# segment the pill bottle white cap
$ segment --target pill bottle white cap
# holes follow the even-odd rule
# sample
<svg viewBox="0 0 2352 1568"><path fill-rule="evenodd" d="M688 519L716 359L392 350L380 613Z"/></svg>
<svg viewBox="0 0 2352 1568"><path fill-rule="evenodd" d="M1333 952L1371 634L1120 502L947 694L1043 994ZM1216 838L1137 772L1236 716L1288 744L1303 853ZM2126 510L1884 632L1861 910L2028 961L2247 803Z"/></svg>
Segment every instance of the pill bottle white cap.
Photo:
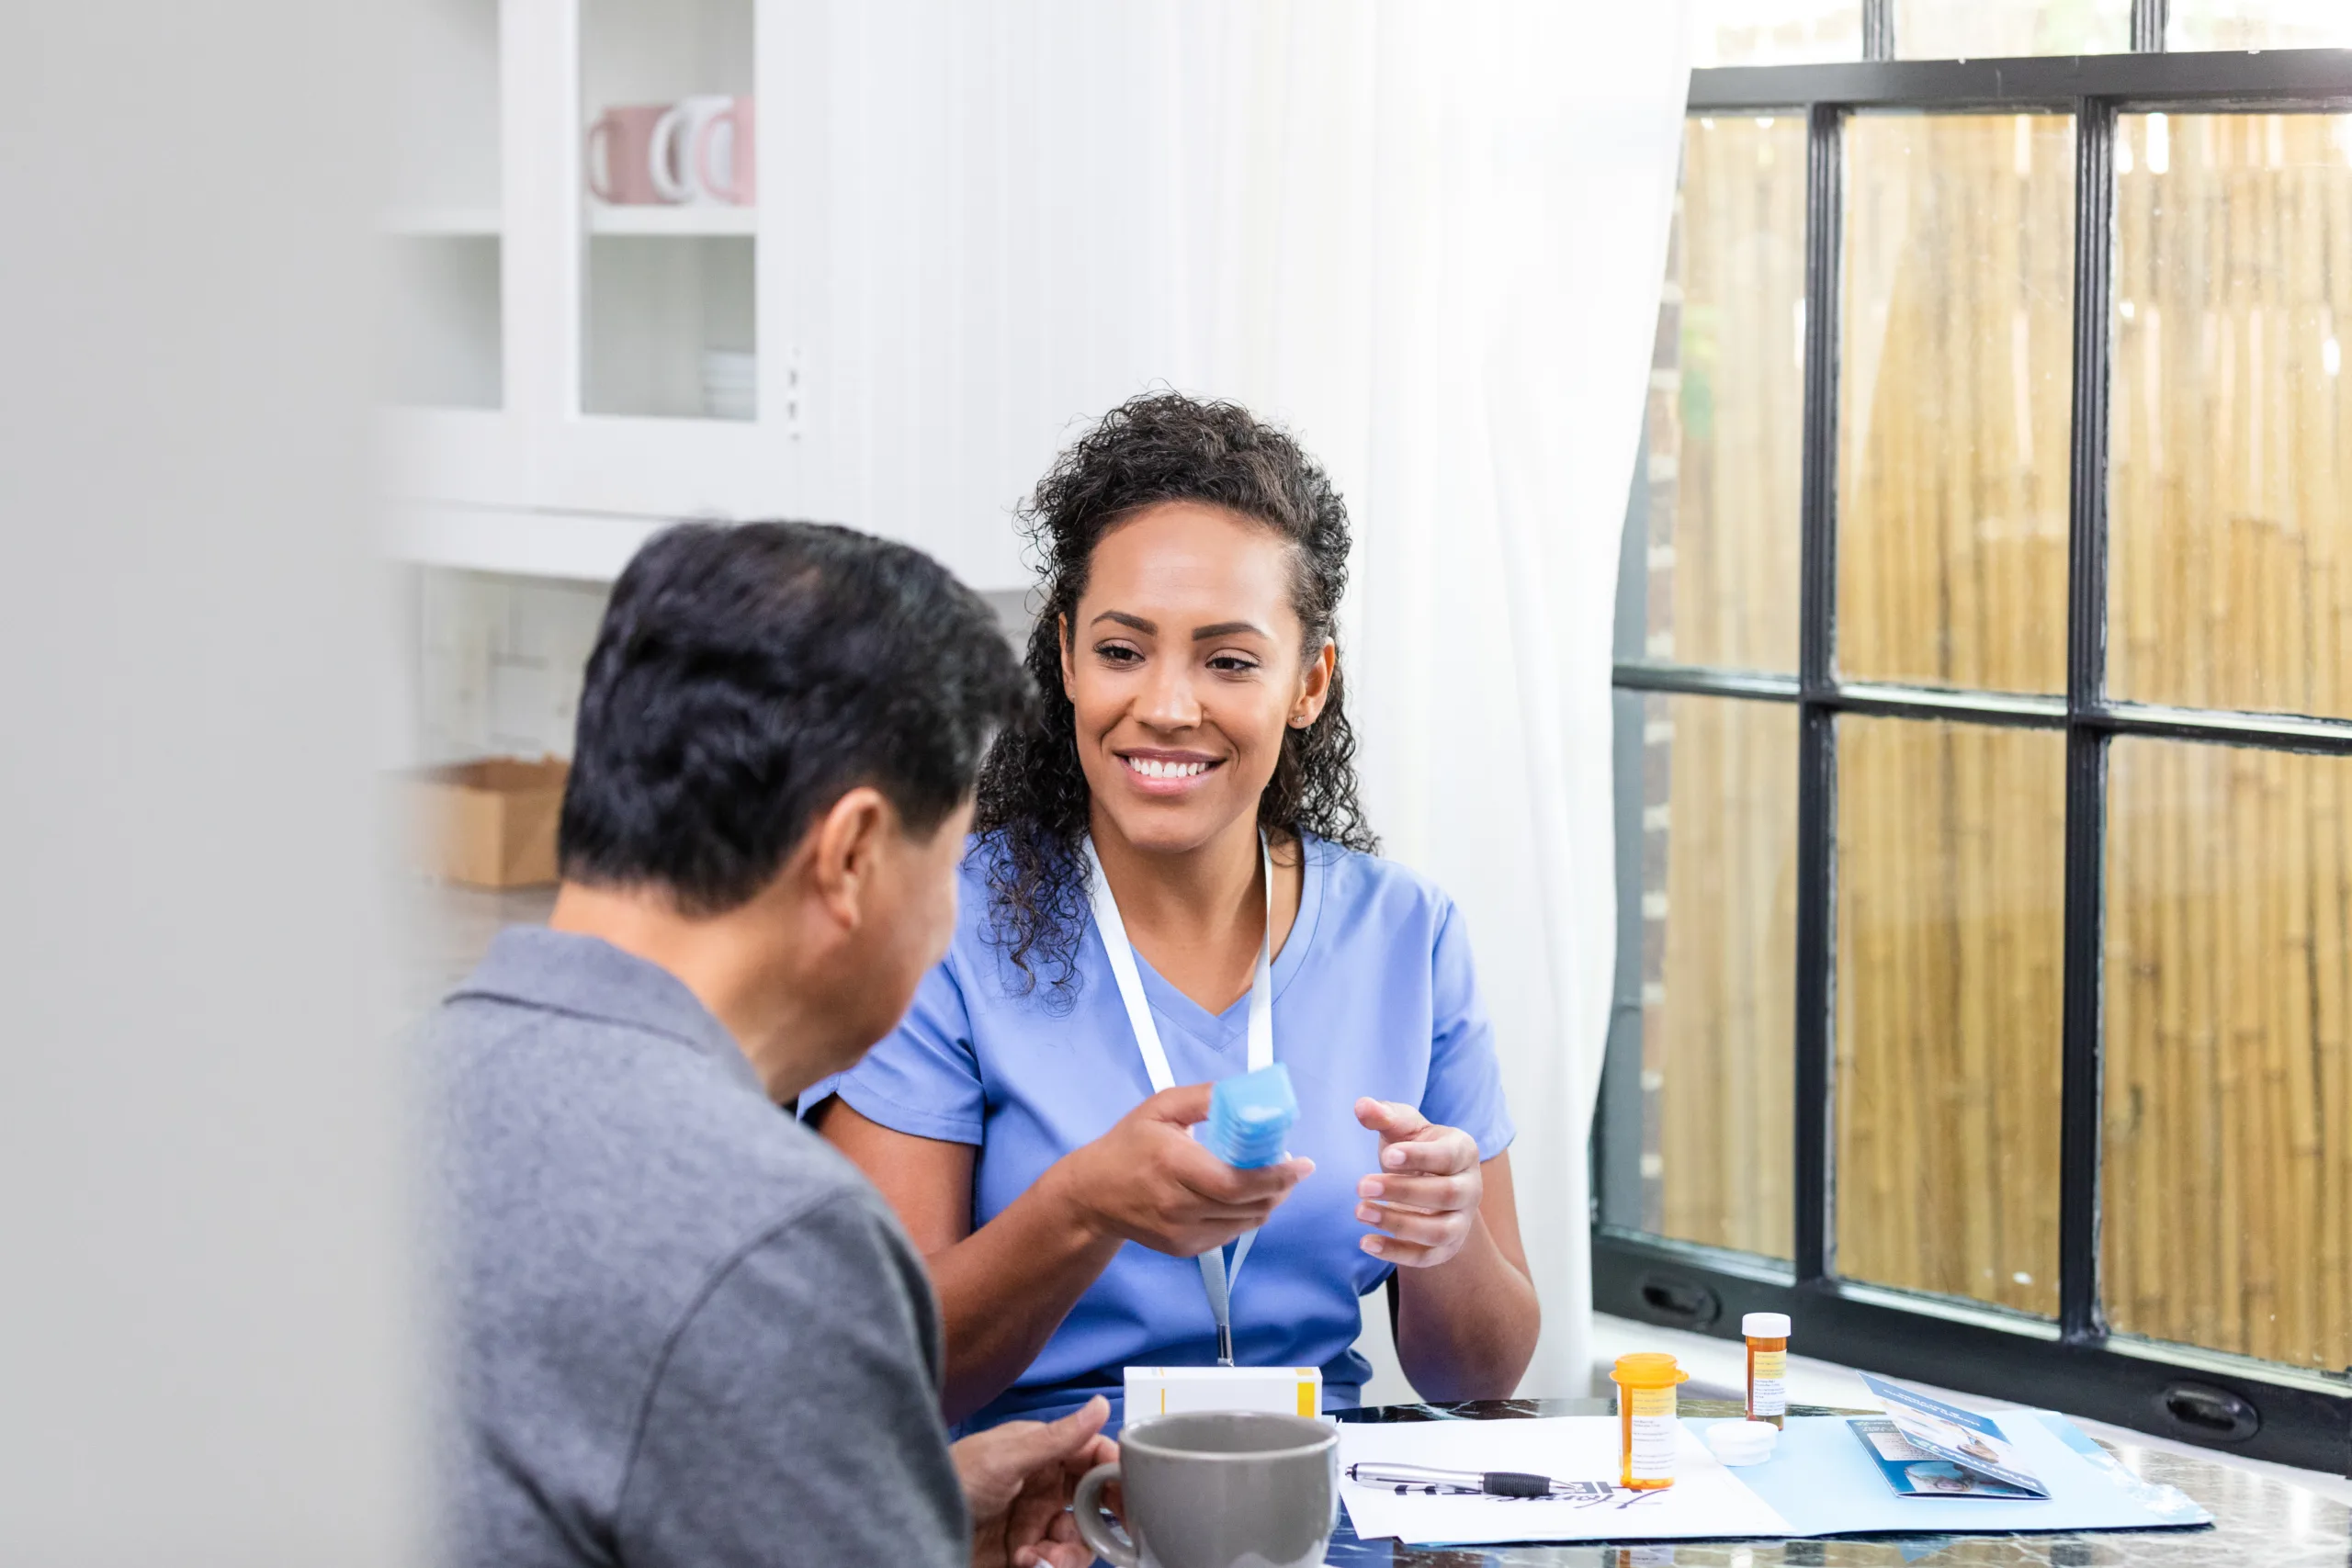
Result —
<svg viewBox="0 0 2352 1568"><path fill-rule="evenodd" d="M1764 1422L1725 1420L1717 1422L1706 1429L1705 1439L1708 1447L1721 1461L1728 1465L1749 1465L1764 1462L1772 1456L1780 1434L1778 1429Z"/></svg>
<svg viewBox="0 0 2352 1568"><path fill-rule="evenodd" d="M1792 1328L1791 1319L1787 1314L1773 1313L1751 1313L1744 1315L1742 1322L1742 1334L1744 1337L1783 1338L1790 1337Z"/></svg>

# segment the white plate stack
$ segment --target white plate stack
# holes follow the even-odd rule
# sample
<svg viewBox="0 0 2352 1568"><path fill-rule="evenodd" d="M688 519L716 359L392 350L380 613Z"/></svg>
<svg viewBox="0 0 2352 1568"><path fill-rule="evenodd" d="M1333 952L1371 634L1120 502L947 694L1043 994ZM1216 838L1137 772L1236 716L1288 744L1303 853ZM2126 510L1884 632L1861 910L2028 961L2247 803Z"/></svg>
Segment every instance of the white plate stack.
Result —
<svg viewBox="0 0 2352 1568"><path fill-rule="evenodd" d="M756 416L756 355L751 351L704 349L701 358L705 412L709 418L750 420Z"/></svg>

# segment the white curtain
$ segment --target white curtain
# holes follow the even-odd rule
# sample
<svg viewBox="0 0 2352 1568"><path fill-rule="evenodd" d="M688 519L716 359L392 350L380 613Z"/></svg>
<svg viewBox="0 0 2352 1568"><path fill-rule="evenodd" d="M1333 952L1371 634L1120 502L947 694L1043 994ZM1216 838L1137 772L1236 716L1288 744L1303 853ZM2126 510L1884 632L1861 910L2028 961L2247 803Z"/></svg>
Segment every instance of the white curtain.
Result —
<svg viewBox="0 0 2352 1568"><path fill-rule="evenodd" d="M1521 1134L1511 1156L1546 1328L1525 1393L1584 1393L1590 1377L1588 1138L1603 1047L1615 938L1608 674L1617 547L1642 414L1686 101L1685 0L1627 6L1521 0L950 4L863 6L834 35L837 71L865 83L850 118L870 136L861 210L900 172L913 191L951 156L965 204L944 229L910 205L899 226L836 238L837 263L889 306L888 319L843 331L927 341L860 385L877 440L863 468L842 476L842 516L889 525L891 491L928 471L933 504L964 496L974 541L960 566L984 575L1010 557L1003 511L1081 419L1152 383L1233 397L1295 427L1348 495L1360 542L1343 640L1371 813L1389 852L1444 886L1467 915ZM912 310L875 282L897 267L923 303ZM984 388L985 414L941 389Z"/></svg>

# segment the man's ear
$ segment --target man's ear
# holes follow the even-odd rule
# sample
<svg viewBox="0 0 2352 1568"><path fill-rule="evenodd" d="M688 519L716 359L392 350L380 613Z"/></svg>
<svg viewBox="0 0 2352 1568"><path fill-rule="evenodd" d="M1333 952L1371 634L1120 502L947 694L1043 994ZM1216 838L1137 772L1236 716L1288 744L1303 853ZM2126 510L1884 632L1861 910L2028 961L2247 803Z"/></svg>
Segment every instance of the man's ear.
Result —
<svg viewBox="0 0 2352 1568"><path fill-rule="evenodd" d="M808 835L808 875L820 901L844 928L854 928L862 923L871 894L883 837L897 822L896 811L878 790L863 784L847 791L817 820Z"/></svg>

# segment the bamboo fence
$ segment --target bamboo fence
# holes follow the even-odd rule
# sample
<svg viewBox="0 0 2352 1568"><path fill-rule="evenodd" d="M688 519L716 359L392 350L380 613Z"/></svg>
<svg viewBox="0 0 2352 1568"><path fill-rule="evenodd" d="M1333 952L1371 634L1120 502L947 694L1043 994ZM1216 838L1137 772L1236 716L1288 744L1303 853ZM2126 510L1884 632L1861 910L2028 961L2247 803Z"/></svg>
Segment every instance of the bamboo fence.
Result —
<svg viewBox="0 0 2352 1568"><path fill-rule="evenodd" d="M2117 1328L2310 1366L2342 1370L2352 1363L2352 1085L2347 1079L2347 915L2352 913L2352 761L2231 748L2120 740L2110 750L2103 1250L2108 1314ZM2111 407L2110 689L2122 697L2177 705L2352 716L2352 399L2345 396L2339 336L2352 321L2352 116L2126 116L2120 126L2116 331Z"/></svg>
<svg viewBox="0 0 2352 1568"><path fill-rule="evenodd" d="M2107 868L2104 1251L2107 1312L2117 1329L2315 1367L2352 1365L2352 1077L2345 1058L2352 982L2352 761L2130 739L2112 749ZM2340 323L2352 321L2352 116L2125 117L2120 139L2111 430L2110 690L2160 703L2352 716L2352 400L2342 395ZM2072 128L2062 116L1860 117L1849 126L1839 468L1839 663L1846 675L1999 691L2064 690L2072 269ZM2055 733L1888 719L1845 719L1839 748L1836 1137L1838 1270L1850 1277L2054 1312L2063 925L2064 739ZM1786 706L1650 698L1650 741L1672 758L1645 851L1654 931L1645 991L1645 1073L1654 1111L1651 1221L1668 1235L1787 1255L1796 732ZM1726 119L1692 123L1657 401L1651 474L1673 491L1652 536L1650 653L1681 663L1794 668L1804 160L1801 124Z"/></svg>
<svg viewBox="0 0 2352 1568"><path fill-rule="evenodd" d="M1792 1247L1793 1199L1790 1131L1793 1124L1791 1038L1794 1004L1793 784L1797 767L1797 723L1792 706L1653 695L1647 705L1653 726L1662 718L1672 726L1672 832L1651 840L1671 857L1666 871L1671 917L1664 921L1663 1029L1645 1032L1660 1049L1661 1233L1785 1258ZM1764 779L1788 782L1785 788L1754 789Z"/></svg>
<svg viewBox="0 0 2352 1568"><path fill-rule="evenodd" d="M1840 389L1838 662L1847 676L1983 689L2061 693L2064 686L2073 251L2073 127L2064 116L1860 116L1848 126L1849 185ZM2056 1311L2060 955L2063 952L2064 739L2056 734L1892 720L1851 720L1840 725L1836 1151L1839 1269L1849 1276L2050 1313Z"/></svg>
<svg viewBox="0 0 2352 1568"><path fill-rule="evenodd" d="M1796 726L1793 708L1655 696L1645 703L1650 759L1670 775L1645 834L1648 888L1665 897L1646 924L1645 1074L1655 1126L1648 1222L1663 1234L1781 1257L1792 1247L1792 1062ZM1676 272L1663 314L1679 329L1661 333L1652 417L1651 656L1688 663L1792 671L1798 649L1798 527L1805 127L1802 116L1693 121L1689 137Z"/></svg>

